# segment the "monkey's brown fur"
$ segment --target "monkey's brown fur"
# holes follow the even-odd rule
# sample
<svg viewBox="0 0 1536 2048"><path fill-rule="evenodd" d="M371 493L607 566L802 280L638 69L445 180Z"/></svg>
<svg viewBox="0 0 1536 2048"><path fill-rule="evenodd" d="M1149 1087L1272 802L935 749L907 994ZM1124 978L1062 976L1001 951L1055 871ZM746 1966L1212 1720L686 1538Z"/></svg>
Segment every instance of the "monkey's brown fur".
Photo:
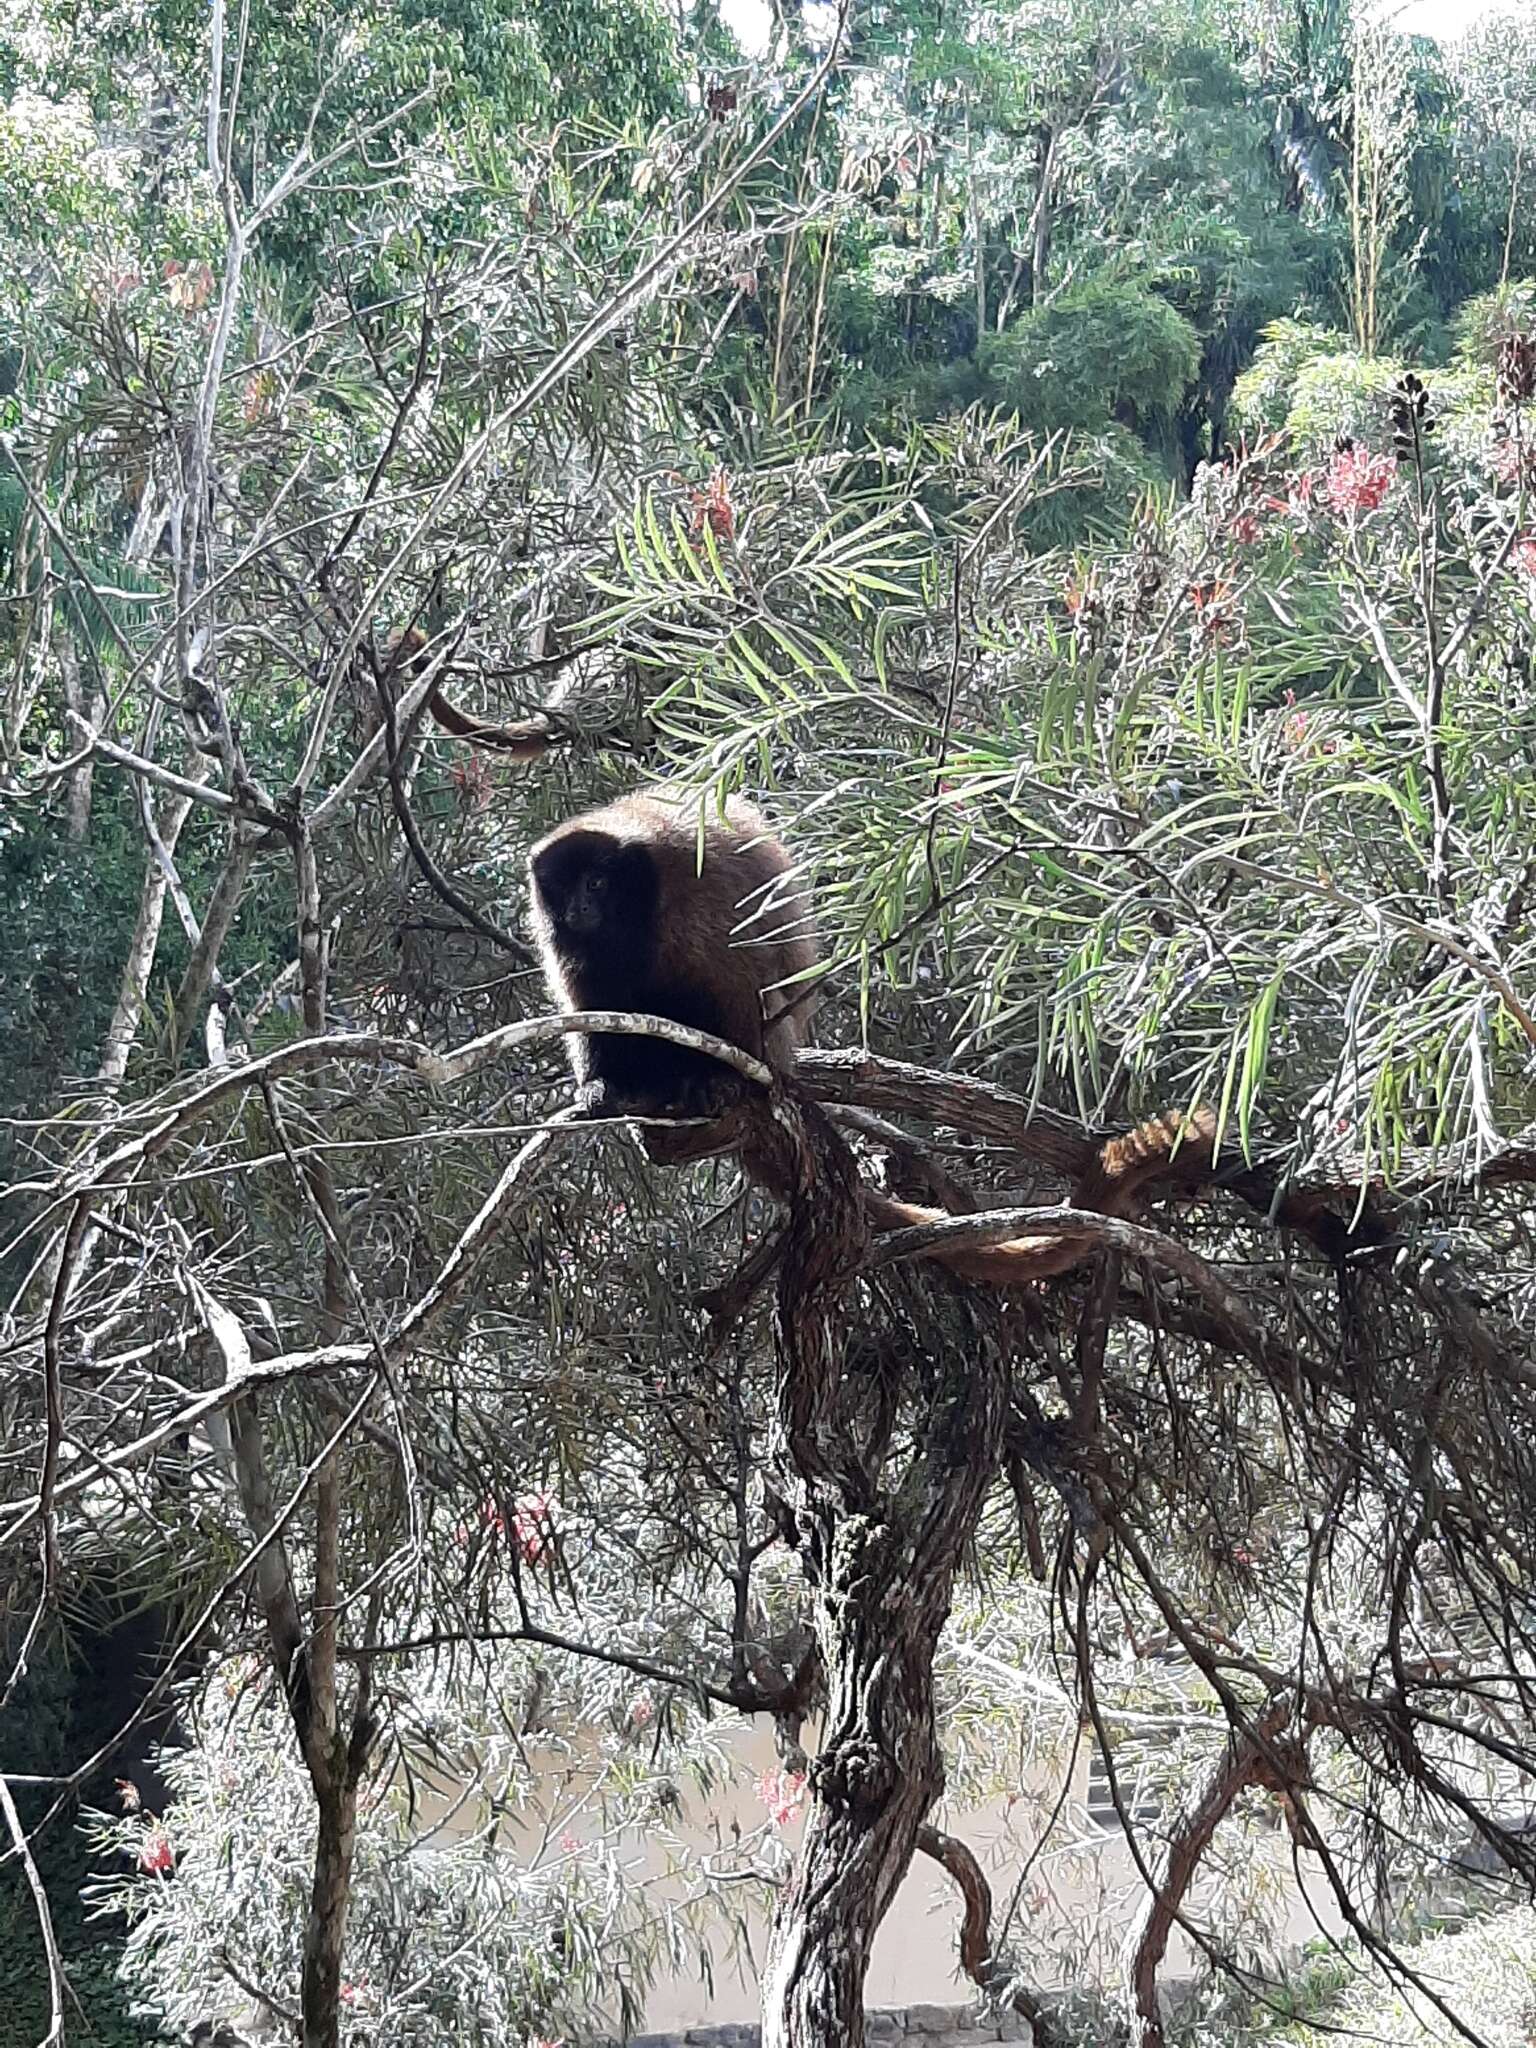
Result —
<svg viewBox="0 0 1536 2048"><path fill-rule="evenodd" d="M810 1007L805 978L819 958L806 895L790 878L791 857L753 807L733 797L722 815L706 809L701 837L698 801L653 788L564 822L533 847L529 863L535 937L550 994L563 1011L607 1009L668 1017L725 1039L789 1078L808 1035ZM721 1063L658 1040L618 1034L572 1035L566 1042L582 1108L591 1115L715 1116L742 1090L743 1082ZM1216 1123L1208 1110L1189 1117L1158 1116L1104 1145L1077 1183L1071 1206L1115 1216L1130 1215L1151 1183L1171 1177L1194 1181L1209 1161ZM1026 1285L1068 1270L1086 1255L1082 1240L1041 1236L975 1248L936 1246L924 1254L964 1277L992 1285ZM912 1205L866 1188L864 1204L876 1228L891 1229L943 1221L947 1211ZM673 1134L652 1133L652 1156L663 1162L698 1156L699 1148L665 1143Z"/></svg>
<svg viewBox="0 0 1536 2048"><path fill-rule="evenodd" d="M532 849L529 861L535 939L551 994L563 1010L612 1009L662 1016L719 1037L788 1075L808 1030L811 999L802 977L818 960L808 901L790 878L791 858L754 807L734 797L719 812L684 794L661 788L641 791L559 825ZM722 1063L653 1038L615 1034L572 1035L566 1043L583 1105L591 1114L716 1114L742 1085Z"/></svg>

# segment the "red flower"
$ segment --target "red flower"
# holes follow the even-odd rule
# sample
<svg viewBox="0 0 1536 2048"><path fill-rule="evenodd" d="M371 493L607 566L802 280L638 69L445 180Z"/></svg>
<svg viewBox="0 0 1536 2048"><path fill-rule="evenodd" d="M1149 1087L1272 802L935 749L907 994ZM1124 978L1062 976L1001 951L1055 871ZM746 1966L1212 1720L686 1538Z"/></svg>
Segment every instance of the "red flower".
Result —
<svg viewBox="0 0 1536 2048"><path fill-rule="evenodd" d="M467 759L456 760L450 772L458 800L462 808L483 809L492 797L493 787L490 769L482 756L472 749Z"/></svg>
<svg viewBox="0 0 1536 2048"><path fill-rule="evenodd" d="M1314 503L1319 477L1314 471L1302 471L1289 474L1284 478L1286 496L1268 495L1263 500L1265 509L1283 515L1292 520L1302 522L1306 520Z"/></svg>
<svg viewBox="0 0 1536 2048"><path fill-rule="evenodd" d="M552 1491L542 1490L521 1496L515 1501L511 1527L513 1537L523 1562L531 1566L536 1565L544 1555L555 1535L559 1504Z"/></svg>
<svg viewBox="0 0 1536 2048"><path fill-rule="evenodd" d="M185 265L174 259L163 264L163 276L166 282L167 295L173 305L185 311L202 309L213 290L214 279L212 271L206 263L200 262Z"/></svg>
<svg viewBox="0 0 1536 2048"><path fill-rule="evenodd" d="M1378 456L1357 444L1335 453L1327 473L1325 489L1329 509L1339 516L1375 511L1383 503L1396 475L1397 463L1392 456Z"/></svg>
<svg viewBox="0 0 1536 2048"><path fill-rule="evenodd" d="M1250 510L1243 510L1234 514L1227 528L1232 539L1241 545L1251 545L1262 538L1262 525L1256 514Z"/></svg>
<svg viewBox="0 0 1536 2048"><path fill-rule="evenodd" d="M706 489L692 492L693 518L692 532L697 535L702 533L706 521L716 538L730 540L735 536L735 513L730 493L728 476L723 468L716 468Z"/></svg>
<svg viewBox="0 0 1536 2048"><path fill-rule="evenodd" d="M247 424L254 424L270 412L276 389L276 378L270 370L252 374L244 383L242 399L242 417Z"/></svg>
<svg viewBox="0 0 1536 2048"><path fill-rule="evenodd" d="M155 1828L145 1835L141 1845L138 1858L139 1869L147 1875L168 1877L174 1873L175 1863L174 1851L168 1837L162 1828Z"/></svg>

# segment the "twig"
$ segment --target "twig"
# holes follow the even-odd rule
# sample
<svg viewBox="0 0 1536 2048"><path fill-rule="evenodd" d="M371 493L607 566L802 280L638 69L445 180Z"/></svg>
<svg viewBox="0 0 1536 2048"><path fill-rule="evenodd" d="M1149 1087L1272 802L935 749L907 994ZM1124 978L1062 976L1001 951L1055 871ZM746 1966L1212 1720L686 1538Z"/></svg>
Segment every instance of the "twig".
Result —
<svg viewBox="0 0 1536 2048"><path fill-rule="evenodd" d="M46 1966L50 2013L48 2029L37 2048L53 2048L64 2041L64 2004L65 1978L45 1886L40 1876L6 1778L0 1775L0 1813L4 1816L12 1844L12 1851L20 1861L34 1901Z"/></svg>

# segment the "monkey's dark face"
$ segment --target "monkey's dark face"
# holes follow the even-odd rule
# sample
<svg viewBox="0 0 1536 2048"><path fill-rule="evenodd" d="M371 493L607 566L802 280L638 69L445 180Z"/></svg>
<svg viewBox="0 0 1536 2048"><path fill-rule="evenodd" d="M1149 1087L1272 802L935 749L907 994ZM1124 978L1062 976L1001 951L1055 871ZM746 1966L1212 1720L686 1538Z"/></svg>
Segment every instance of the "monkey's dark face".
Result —
<svg viewBox="0 0 1536 2048"><path fill-rule="evenodd" d="M612 943L627 951L653 927L659 884L655 864L646 847L596 832L570 832L537 851L531 864L534 889L556 936L584 953L597 944Z"/></svg>

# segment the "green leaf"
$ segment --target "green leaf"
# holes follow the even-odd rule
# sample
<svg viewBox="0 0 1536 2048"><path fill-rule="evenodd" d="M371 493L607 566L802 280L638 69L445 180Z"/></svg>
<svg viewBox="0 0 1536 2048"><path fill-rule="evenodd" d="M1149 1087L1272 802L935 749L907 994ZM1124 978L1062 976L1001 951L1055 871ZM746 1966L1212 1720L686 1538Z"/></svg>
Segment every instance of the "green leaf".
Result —
<svg viewBox="0 0 1536 2048"><path fill-rule="evenodd" d="M1251 1157L1251 1119L1264 1079L1273 1020L1280 990L1286 971L1283 967L1271 979L1250 1016L1237 1097L1239 1136L1245 1157Z"/></svg>

